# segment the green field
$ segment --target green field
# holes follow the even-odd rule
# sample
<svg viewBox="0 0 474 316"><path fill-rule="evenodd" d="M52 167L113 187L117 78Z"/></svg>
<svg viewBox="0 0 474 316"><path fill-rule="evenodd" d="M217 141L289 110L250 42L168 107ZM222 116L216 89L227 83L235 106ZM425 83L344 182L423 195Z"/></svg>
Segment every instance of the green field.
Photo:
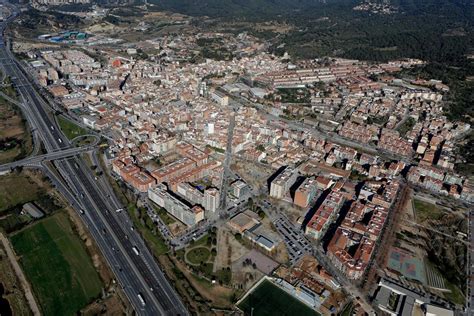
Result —
<svg viewBox="0 0 474 316"><path fill-rule="evenodd" d="M77 125L71 121L61 116L58 116L57 119L59 125L61 129L67 138L70 140L74 139L74 138L79 136L88 134L87 130Z"/></svg>
<svg viewBox="0 0 474 316"><path fill-rule="evenodd" d="M174 223L177 221L171 217L166 210L156 205L154 205L154 208L157 213L161 219L165 224L165 225L169 225Z"/></svg>
<svg viewBox="0 0 474 316"><path fill-rule="evenodd" d="M282 315L304 316L308 315L315 316L319 315L318 313L306 305L290 295L266 279L237 306L247 315L253 314L255 316L277 316Z"/></svg>
<svg viewBox="0 0 474 316"><path fill-rule="evenodd" d="M5 210L10 208L16 205L24 203L35 200L40 196L40 190L36 184L27 177L23 175L20 175L13 173L10 174L5 176L0 177L0 213Z"/></svg>
<svg viewBox="0 0 474 316"><path fill-rule="evenodd" d="M443 212L439 207L434 204L426 202L416 199L414 199L413 202L416 215L418 223L419 222L423 222L427 220L439 220L443 216Z"/></svg>
<svg viewBox="0 0 474 316"><path fill-rule="evenodd" d="M200 262L205 262L209 260L211 253L209 249L205 247L197 247L190 250L186 253L186 259L192 264L196 265L200 265L202 263Z"/></svg>
<svg viewBox="0 0 474 316"><path fill-rule="evenodd" d="M343 310L341 314L341 316L350 316L352 315L353 307L352 303L350 303L346 305Z"/></svg>
<svg viewBox="0 0 474 316"><path fill-rule="evenodd" d="M94 299L101 295L102 283L82 242L74 232L66 212L57 212L56 214L38 222L11 236L11 241L17 255L25 273L33 288L44 315L74 315Z"/></svg>

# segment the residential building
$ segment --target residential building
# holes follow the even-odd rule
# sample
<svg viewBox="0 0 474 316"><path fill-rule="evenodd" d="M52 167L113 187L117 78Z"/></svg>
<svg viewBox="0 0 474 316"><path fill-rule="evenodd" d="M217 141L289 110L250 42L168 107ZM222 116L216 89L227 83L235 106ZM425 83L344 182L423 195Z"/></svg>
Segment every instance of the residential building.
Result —
<svg viewBox="0 0 474 316"><path fill-rule="evenodd" d="M287 167L271 182L270 189L270 196L275 198L282 199L287 193L297 178L298 174L292 167Z"/></svg>
<svg viewBox="0 0 474 316"><path fill-rule="evenodd" d="M310 177L311 178L306 178L296 190L295 192L294 199L294 204L302 208L306 208L316 195L317 191L316 182L314 178Z"/></svg>
<svg viewBox="0 0 474 316"><path fill-rule="evenodd" d="M329 226L337 217L338 213L344 202L344 198L342 194L338 192L331 191L322 203L318 208L308 223L305 229L305 233L313 238L318 239L322 238L326 232Z"/></svg>
<svg viewBox="0 0 474 316"><path fill-rule="evenodd" d="M200 207L196 205L194 206L190 205L178 197L167 189L166 185L161 184L156 187L148 190L148 198L155 203L166 210L169 213L183 223L189 226L193 226L204 219L204 210Z"/></svg>

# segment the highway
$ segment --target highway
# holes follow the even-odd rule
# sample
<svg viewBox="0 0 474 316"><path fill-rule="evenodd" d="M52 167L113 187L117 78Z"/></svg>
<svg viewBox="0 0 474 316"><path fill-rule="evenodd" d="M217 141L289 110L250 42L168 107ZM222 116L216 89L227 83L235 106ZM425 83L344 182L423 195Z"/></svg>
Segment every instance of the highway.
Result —
<svg viewBox="0 0 474 316"><path fill-rule="evenodd" d="M140 236L134 229L126 212L116 213L117 208L122 208L113 194L98 184L90 169L80 157L71 158L53 161L59 176L45 166L42 168L54 184L82 217L92 236L98 245L137 314L142 315L189 315L180 298L162 272ZM46 110L48 106L35 89L30 78L26 76L21 67L4 43L3 33L7 23L16 17L12 16L5 22L1 23L0 50L0 59L2 69L11 79L20 96L21 108L32 127L36 129L48 154L56 152L67 152L71 147L69 142L59 129L55 121Z"/></svg>
<svg viewBox="0 0 474 316"><path fill-rule="evenodd" d="M0 165L0 172L16 168L17 167L32 166L36 166L41 163L47 161L51 161L65 158L77 155L81 153L93 150L95 146L86 146L82 147L73 147L58 151L48 152L47 154L32 156L19 160L13 162Z"/></svg>

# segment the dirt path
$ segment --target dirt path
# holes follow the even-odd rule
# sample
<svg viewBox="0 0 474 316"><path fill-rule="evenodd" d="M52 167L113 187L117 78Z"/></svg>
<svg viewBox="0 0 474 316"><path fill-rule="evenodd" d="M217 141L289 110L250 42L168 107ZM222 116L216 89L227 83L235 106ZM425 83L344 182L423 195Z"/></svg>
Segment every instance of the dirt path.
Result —
<svg viewBox="0 0 474 316"><path fill-rule="evenodd" d="M21 268L16 259L15 255L7 238L0 232L0 239L6 251L9 260L22 286L27 301L33 314L34 315L41 316L40 310L38 306L34 296L32 292L31 287L24 274Z"/></svg>

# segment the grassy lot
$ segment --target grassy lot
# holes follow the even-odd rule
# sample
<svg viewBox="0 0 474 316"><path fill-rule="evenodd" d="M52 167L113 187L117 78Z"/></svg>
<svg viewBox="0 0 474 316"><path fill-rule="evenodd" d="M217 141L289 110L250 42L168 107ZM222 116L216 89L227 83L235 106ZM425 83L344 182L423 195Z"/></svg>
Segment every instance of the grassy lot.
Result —
<svg viewBox="0 0 474 316"><path fill-rule="evenodd" d="M84 135L88 134L87 130L84 129L73 122L61 116L58 116L57 119L59 125L61 129L68 139L70 140L78 136Z"/></svg>
<svg viewBox="0 0 474 316"><path fill-rule="evenodd" d="M211 149L218 153L225 153L225 150L217 147L209 146L211 145L206 145L206 149L207 148Z"/></svg>
<svg viewBox="0 0 474 316"><path fill-rule="evenodd" d="M192 271L197 275L201 275L210 280L216 280L223 284L229 284L232 278L232 274L231 270L224 269L213 272L215 258L215 254L212 250L216 248L212 244L212 240L216 238L215 232L211 231L210 233L206 234L199 239L193 242L190 246L185 249L180 250L176 252L176 256L187 262L190 269Z"/></svg>
<svg viewBox="0 0 474 316"><path fill-rule="evenodd" d="M11 84L11 80L10 77L7 77L3 82L6 86L1 88L1 91L8 96L13 99L17 99L17 93L15 89Z"/></svg>
<svg viewBox="0 0 474 316"><path fill-rule="evenodd" d="M451 292L447 293L444 294L445 298L450 301L456 304L462 305L465 304L466 299L465 298L464 294L462 292L458 287L447 280L445 278L446 286Z"/></svg>
<svg viewBox="0 0 474 316"><path fill-rule="evenodd" d="M403 137L410 131L411 131L416 122L412 117L409 117L406 121L399 126L397 130L398 130L401 136Z"/></svg>
<svg viewBox="0 0 474 316"><path fill-rule="evenodd" d="M166 210L156 205L153 205L158 215L165 224L165 225L169 225L174 223L177 221L171 216L170 216Z"/></svg>
<svg viewBox="0 0 474 316"><path fill-rule="evenodd" d="M95 140L95 137L91 136L86 136L79 139L74 142L74 145L78 147L85 146L92 144Z"/></svg>
<svg viewBox="0 0 474 316"><path fill-rule="evenodd" d="M353 305L354 304L350 303L346 305L343 310L341 314L341 316L351 316L352 314Z"/></svg>
<svg viewBox="0 0 474 316"><path fill-rule="evenodd" d="M208 243L208 239L210 238L209 234L206 234L200 238L190 245L192 245L192 247L203 246L207 245Z"/></svg>
<svg viewBox="0 0 474 316"><path fill-rule="evenodd" d="M195 265L199 265L202 263L200 262L205 262L209 260L211 252L210 251L207 247L197 247L190 250L186 253L186 258L188 262Z"/></svg>
<svg viewBox="0 0 474 316"><path fill-rule="evenodd" d="M88 255L82 242L73 230L67 214L61 211L34 224L11 236L11 242L20 260L23 269L31 284L40 304L42 310L45 315L74 315L94 299L100 296L102 283Z"/></svg>
<svg viewBox="0 0 474 316"><path fill-rule="evenodd" d="M307 316L319 315L318 313L297 299L288 294L283 290L278 287L267 280L265 280L241 302L238 306L247 315L253 314L255 316L269 316L290 315Z"/></svg>
<svg viewBox="0 0 474 316"><path fill-rule="evenodd" d="M32 140L31 135L26 126L21 112L17 106L10 104L10 103L0 96L0 164L6 163L20 159L26 156L32 150ZM9 94L15 93L14 90L13 92L9 92Z"/></svg>
<svg viewBox="0 0 474 316"><path fill-rule="evenodd" d="M27 177L23 175L20 175L13 173L5 176L0 176L0 213L5 210L14 206L20 204L35 200L39 197L41 189L32 181Z"/></svg>
<svg viewBox="0 0 474 316"><path fill-rule="evenodd" d="M437 206L434 204L426 202L416 199L413 200L415 212L416 213L417 221L421 223L427 220L439 220L444 214L442 210Z"/></svg>

